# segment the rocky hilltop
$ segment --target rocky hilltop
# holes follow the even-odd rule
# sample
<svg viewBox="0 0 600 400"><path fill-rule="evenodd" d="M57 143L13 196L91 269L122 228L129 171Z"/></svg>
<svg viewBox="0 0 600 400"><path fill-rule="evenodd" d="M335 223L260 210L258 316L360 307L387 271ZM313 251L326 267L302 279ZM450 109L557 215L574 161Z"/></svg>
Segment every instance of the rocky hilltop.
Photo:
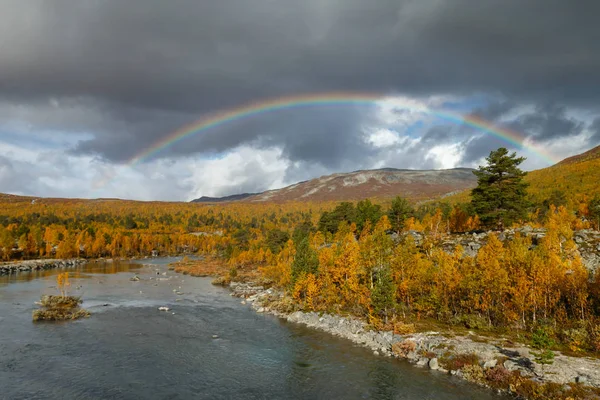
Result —
<svg viewBox="0 0 600 400"><path fill-rule="evenodd" d="M447 196L476 186L476 178L471 168L458 168L443 170L419 170L385 168L373 170L362 170L346 173L338 173L298 183L279 189L270 190L260 193L248 193L238 194L222 197L209 197L205 196L191 201L199 203L216 203L236 201L251 202L319 201L344 201L361 200L367 198L391 198L399 195L413 201Z"/></svg>
<svg viewBox="0 0 600 400"><path fill-rule="evenodd" d="M328 201L359 200L367 198L390 198L399 195L411 200L423 200L451 194L476 186L476 177L469 168L459 168L444 170L414 170L385 168L376 170L366 170L329 175L296 184L280 189L267 191L247 198L246 201L256 202L305 201Z"/></svg>

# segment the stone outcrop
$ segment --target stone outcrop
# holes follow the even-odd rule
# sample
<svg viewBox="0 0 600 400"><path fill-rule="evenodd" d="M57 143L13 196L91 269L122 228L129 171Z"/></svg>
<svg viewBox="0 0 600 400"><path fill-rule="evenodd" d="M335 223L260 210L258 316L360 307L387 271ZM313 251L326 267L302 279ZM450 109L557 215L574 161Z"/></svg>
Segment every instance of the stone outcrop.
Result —
<svg viewBox="0 0 600 400"><path fill-rule="evenodd" d="M59 268L63 269L72 268L83 264L87 261L83 259L68 259L64 260L49 259L45 260L29 260L10 263L0 264L0 275L6 275L15 274L21 272L29 272L33 271Z"/></svg>
<svg viewBox="0 0 600 400"><path fill-rule="evenodd" d="M600 231L587 229L575 231L573 237L584 264L588 270L595 272L600 266ZM463 247L465 255L473 257L476 256L480 248L487 242L487 238L493 232L478 232L476 233L452 234L444 236L440 241L440 246L449 253L454 252L455 248L459 245ZM501 241L512 240L518 234L532 238L532 245L536 246L539 242L546 234L546 228L533 228L527 225L522 227L514 229L509 229L495 233ZM394 241L400 241L402 237L411 236L418 246L423 242L424 237L422 233L417 231L409 231L401 235L393 235Z"/></svg>

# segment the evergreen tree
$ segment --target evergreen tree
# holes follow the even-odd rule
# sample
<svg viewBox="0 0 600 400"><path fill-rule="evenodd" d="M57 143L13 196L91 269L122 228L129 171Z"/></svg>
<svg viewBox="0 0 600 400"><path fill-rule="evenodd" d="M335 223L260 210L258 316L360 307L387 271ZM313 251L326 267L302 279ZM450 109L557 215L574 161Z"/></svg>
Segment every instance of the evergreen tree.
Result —
<svg viewBox="0 0 600 400"><path fill-rule="evenodd" d="M597 229L600 229L600 195L596 195L589 203L588 206L588 216L592 225Z"/></svg>
<svg viewBox="0 0 600 400"><path fill-rule="evenodd" d="M311 248L309 238L310 237L306 236L296 243L295 248L296 250L294 260L291 267L292 283L294 283L300 276L311 273L316 275L319 263L318 256L316 252Z"/></svg>
<svg viewBox="0 0 600 400"><path fill-rule="evenodd" d="M392 202L391 206L388 212L388 218L394 231L399 233L403 229L405 221L414 214L414 209L406 199L399 196L397 196Z"/></svg>
<svg viewBox="0 0 600 400"><path fill-rule="evenodd" d="M493 152L486 158L488 165L479 167L479 169L472 172L478 177L478 186L472 190L472 205L484 226L501 228L526 217L527 208L529 204L526 198L526 189L528 185L522 178L527 174L517 167L526 159L522 157L517 157L515 152L509 155L507 148L500 148Z"/></svg>
<svg viewBox="0 0 600 400"><path fill-rule="evenodd" d="M341 202L332 212L324 212L321 217L318 224L318 230L325 232L329 232L333 234L337 232L339 226L341 222L356 223L357 215L357 211L353 203L347 202Z"/></svg>
<svg viewBox="0 0 600 400"><path fill-rule="evenodd" d="M395 305L395 299L396 287L393 281L390 268L387 266L380 269L376 272L377 279L375 284L371 293L371 304L376 314L385 316L385 323L387 324L389 315Z"/></svg>
<svg viewBox="0 0 600 400"><path fill-rule="evenodd" d="M379 220L383 214L381 210L381 206L374 204L368 199L357 202L356 208L356 221L357 229L360 233L365 225L367 221L370 221L371 225L375 225Z"/></svg>
<svg viewBox="0 0 600 400"><path fill-rule="evenodd" d="M549 195L549 197L544 200L541 205L541 215L546 216L549 211L551 206L553 205L558 208L560 206L567 206L567 198L565 192L560 190L556 189Z"/></svg>

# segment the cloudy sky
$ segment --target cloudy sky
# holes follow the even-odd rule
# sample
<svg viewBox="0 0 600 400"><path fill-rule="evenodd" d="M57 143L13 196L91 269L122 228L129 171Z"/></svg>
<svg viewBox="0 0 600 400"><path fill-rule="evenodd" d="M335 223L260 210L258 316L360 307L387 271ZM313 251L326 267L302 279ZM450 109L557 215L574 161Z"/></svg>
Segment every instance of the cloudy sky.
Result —
<svg viewBox="0 0 600 400"><path fill-rule="evenodd" d="M479 165L490 151L504 145L528 157L524 167L532 170L600 144L600 5L597 1L531 0L472 1L468 0L69 0L0 0L0 192L41 196L90 197L179 200L269 189L334 172L383 167L412 168L444 168ZM381 101L353 105L335 104L306 106L257 115L200 132L132 165L129 161L185 125L226 110L270 99L336 91L380 94ZM434 116L439 111L478 116L524 137L521 146L466 125Z"/></svg>

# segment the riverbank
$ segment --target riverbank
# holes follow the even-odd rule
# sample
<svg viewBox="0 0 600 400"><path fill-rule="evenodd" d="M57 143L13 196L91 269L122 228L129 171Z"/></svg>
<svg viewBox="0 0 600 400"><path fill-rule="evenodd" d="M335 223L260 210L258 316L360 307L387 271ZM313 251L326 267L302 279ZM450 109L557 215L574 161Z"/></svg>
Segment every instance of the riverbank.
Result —
<svg viewBox="0 0 600 400"><path fill-rule="evenodd" d="M86 263L86 259L66 259L65 260L55 259L28 260L5 263L0 265L0 275L9 275L21 272L28 272L40 270L55 269L59 268L64 269L76 267Z"/></svg>
<svg viewBox="0 0 600 400"><path fill-rule="evenodd" d="M471 331L467 334L454 336L439 332L420 332L401 335L388 331L374 331L363 321L357 318L311 312L293 311L293 304L281 292L251 283L231 282L232 296L240 297L243 304L249 304L256 312L273 314L290 322L297 323L350 340L355 343L369 348L377 355L406 359L417 367L428 368L436 373L448 373L481 385L527 398L597 398L600 393L600 359L567 356L557 351L552 364L543 364L536 361L535 351L528 346L510 341L505 338L484 338Z"/></svg>

